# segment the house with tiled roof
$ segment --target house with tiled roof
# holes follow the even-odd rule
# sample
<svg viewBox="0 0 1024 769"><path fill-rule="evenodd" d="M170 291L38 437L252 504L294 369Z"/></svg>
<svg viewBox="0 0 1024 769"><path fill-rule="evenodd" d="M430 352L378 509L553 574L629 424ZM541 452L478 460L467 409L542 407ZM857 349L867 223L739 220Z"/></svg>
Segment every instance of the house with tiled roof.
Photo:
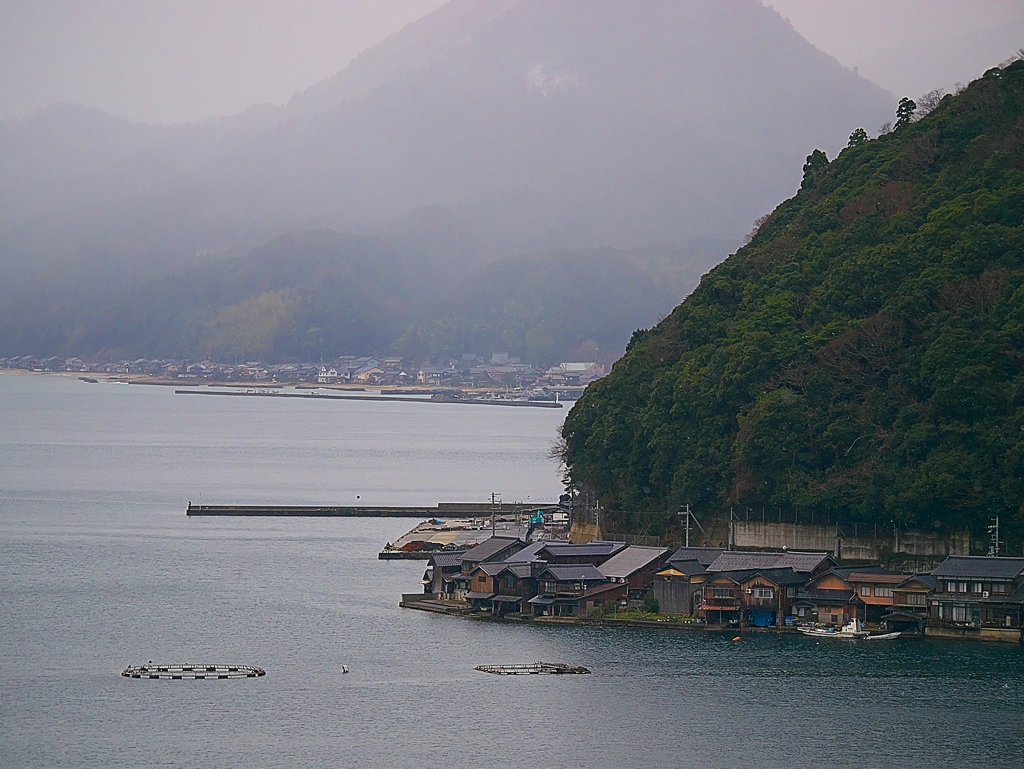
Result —
<svg viewBox="0 0 1024 769"><path fill-rule="evenodd" d="M984 556L950 556L930 573L935 580L934 594L930 596L928 623L925 631L928 636L966 638L1020 642L1024 607L1024 558Z"/></svg>

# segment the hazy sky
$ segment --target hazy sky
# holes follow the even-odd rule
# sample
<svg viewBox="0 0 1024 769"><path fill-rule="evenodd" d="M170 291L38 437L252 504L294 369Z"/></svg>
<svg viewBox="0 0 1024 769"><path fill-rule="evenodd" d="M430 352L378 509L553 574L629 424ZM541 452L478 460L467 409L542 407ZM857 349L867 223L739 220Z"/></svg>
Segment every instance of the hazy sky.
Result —
<svg viewBox="0 0 1024 769"><path fill-rule="evenodd" d="M294 93L343 68L358 52L443 3L437 0L0 0L0 119L19 117L47 103L69 101L96 106L123 117L154 122L177 122L234 113L258 102L283 103ZM773 0L769 2L815 45L897 95L916 96L929 89L972 79L1024 46L1024 0Z"/></svg>

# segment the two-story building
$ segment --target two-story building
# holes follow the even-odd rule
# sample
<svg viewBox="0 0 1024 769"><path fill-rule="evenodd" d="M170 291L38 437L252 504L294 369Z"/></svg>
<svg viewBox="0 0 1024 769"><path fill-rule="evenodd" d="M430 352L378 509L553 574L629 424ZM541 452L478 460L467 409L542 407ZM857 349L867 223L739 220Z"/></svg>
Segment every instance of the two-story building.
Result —
<svg viewBox="0 0 1024 769"><path fill-rule="evenodd" d="M667 549L654 547L630 546L621 550L597 567L600 572L609 582L627 585L627 606L639 606L644 602L655 581L655 575L672 553Z"/></svg>
<svg viewBox="0 0 1024 769"><path fill-rule="evenodd" d="M702 585L708 577L707 567L720 555L726 551L722 548L683 547L672 554L664 567L656 573L653 585L654 596L662 613L697 616L702 600Z"/></svg>
<svg viewBox="0 0 1024 769"><path fill-rule="evenodd" d="M624 597L629 587L623 583L610 584L596 567L589 564L569 564L565 565L548 565L538 572L538 594L527 602L533 607L533 615L586 617L587 611L596 607L599 594L602 607L608 598L605 593L617 593Z"/></svg>
<svg viewBox="0 0 1024 769"><path fill-rule="evenodd" d="M935 586L935 578L929 575L905 575L902 581L893 587L893 604L889 613L882 616L882 620L888 630L909 633L923 633L927 620L929 601Z"/></svg>
<svg viewBox="0 0 1024 769"><path fill-rule="evenodd" d="M935 588L930 600L928 623L924 631L928 636L973 638L979 640L1008 641L1020 642L1022 621L1024 614L1024 558L980 556L950 556L930 573L935 580Z"/></svg>

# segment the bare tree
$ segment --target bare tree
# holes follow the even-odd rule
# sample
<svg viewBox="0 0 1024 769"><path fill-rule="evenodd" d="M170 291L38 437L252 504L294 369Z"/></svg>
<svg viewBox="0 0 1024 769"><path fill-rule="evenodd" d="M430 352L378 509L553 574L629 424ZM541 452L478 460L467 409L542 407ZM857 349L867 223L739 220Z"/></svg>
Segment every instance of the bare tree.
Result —
<svg viewBox="0 0 1024 769"><path fill-rule="evenodd" d="M920 96L917 102L917 109L914 116L914 121L919 120L937 107L945 94L944 89L934 89Z"/></svg>
<svg viewBox="0 0 1024 769"><path fill-rule="evenodd" d="M878 135L885 135L891 133L893 129L892 123L891 121L887 121L878 128Z"/></svg>
<svg viewBox="0 0 1024 769"><path fill-rule="evenodd" d="M1011 56L999 64L1000 68L1005 68L1018 61L1024 60L1024 48L1020 48Z"/></svg>
<svg viewBox="0 0 1024 769"><path fill-rule="evenodd" d="M754 220L752 229L744 238L744 244L749 243L755 237L759 230L770 218L770 214L766 214L759 217Z"/></svg>

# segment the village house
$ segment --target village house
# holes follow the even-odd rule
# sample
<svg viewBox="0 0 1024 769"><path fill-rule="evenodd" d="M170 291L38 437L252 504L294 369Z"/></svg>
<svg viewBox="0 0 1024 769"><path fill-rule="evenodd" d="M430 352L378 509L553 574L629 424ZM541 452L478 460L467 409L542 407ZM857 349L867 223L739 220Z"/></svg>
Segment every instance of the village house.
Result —
<svg viewBox="0 0 1024 769"><path fill-rule="evenodd" d="M833 569L808 580L803 588L799 590L792 604L794 614L799 620L814 622L821 625L841 627L855 618L863 619L864 611L864 603L858 596L857 590L848 577L853 569ZM857 567L863 570L869 567Z"/></svg>
<svg viewBox="0 0 1024 769"><path fill-rule="evenodd" d="M460 579L462 575L462 557L466 551L438 551L431 554L429 561L429 566L431 574L431 593L441 600L463 600L465 591L461 588L465 583L465 579Z"/></svg>
<svg viewBox="0 0 1024 769"><path fill-rule="evenodd" d="M930 573L935 579L934 593L930 598L928 623L925 632L928 636L974 638L978 640L990 640L1021 641L1021 620L1024 613L1024 558L981 556L950 556Z"/></svg>
<svg viewBox="0 0 1024 769"><path fill-rule="evenodd" d="M534 613L546 616L557 616L576 617L585 616L599 600L603 606L605 600L617 600L626 595L629 587L625 584L610 585L597 567L587 564L546 565L538 574L538 594L527 602L534 608ZM605 596L606 593L616 593L615 597ZM594 591L600 585L602 590Z"/></svg>
<svg viewBox="0 0 1024 769"><path fill-rule="evenodd" d="M879 567L869 569L860 569L849 572L848 581L856 591L858 596L864 605L864 620L873 623L880 623L885 616L891 613L894 602L894 587L906 579L907 575L891 573Z"/></svg>
<svg viewBox="0 0 1024 769"><path fill-rule="evenodd" d="M672 553L668 549L662 548L635 546L628 546L597 566L599 572L611 583L625 584L627 588L627 607L638 607L643 604L655 581L655 575Z"/></svg>
<svg viewBox="0 0 1024 769"><path fill-rule="evenodd" d="M699 610L702 599L702 585L708 577L707 567L726 550L719 548L682 547L671 555L666 566L657 572L653 585L653 593L662 613L696 616Z"/></svg>
<svg viewBox="0 0 1024 769"><path fill-rule="evenodd" d="M575 544L563 541L550 541L538 552L538 558L553 564L588 564L594 566L599 566L627 547L626 543L596 540L583 544Z"/></svg>
<svg viewBox="0 0 1024 769"><path fill-rule="evenodd" d="M903 580L893 587L893 604L890 612L881 618L889 631L923 633L927 618L929 597L934 592L935 578L929 575L901 575Z"/></svg>
<svg viewBox="0 0 1024 769"><path fill-rule="evenodd" d="M506 566L503 562L485 562L479 564L469 572L467 582L467 589L463 597L475 610L492 610L492 600L496 592L495 581L495 576L501 572Z"/></svg>

